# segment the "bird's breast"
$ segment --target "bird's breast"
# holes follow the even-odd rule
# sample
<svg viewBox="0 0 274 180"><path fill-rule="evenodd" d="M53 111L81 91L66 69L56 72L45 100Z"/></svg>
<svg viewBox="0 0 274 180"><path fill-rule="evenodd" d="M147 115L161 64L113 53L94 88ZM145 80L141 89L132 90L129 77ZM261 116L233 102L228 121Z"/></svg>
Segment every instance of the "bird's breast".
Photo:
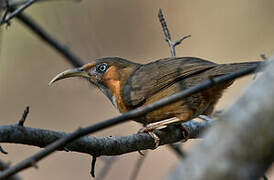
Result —
<svg viewBox="0 0 274 180"><path fill-rule="evenodd" d="M123 101L121 94L121 81L120 74L116 67L112 66L113 67L110 67L104 75L103 80L104 84L110 93L110 99L113 105L121 112L127 112L128 110Z"/></svg>

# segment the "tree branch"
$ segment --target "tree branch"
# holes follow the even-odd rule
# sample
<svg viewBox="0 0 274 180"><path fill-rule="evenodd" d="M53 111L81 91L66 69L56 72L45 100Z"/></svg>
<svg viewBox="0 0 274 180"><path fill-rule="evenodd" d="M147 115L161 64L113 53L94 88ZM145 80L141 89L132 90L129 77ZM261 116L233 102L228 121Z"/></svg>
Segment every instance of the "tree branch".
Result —
<svg viewBox="0 0 274 180"><path fill-rule="evenodd" d="M95 156L100 156L104 155L108 156L115 155L119 155L140 150L153 149L155 145L154 146L154 141L151 136L146 133L140 133L127 136L110 137L98 138L91 136L86 136L74 141L65 147L67 150L82 153L84 153ZM59 139L71 135L68 133L60 132L36 128L26 127L19 126L17 123L12 125L0 126L0 143L13 143L29 145L40 147L44 147L54 142ZM184 138L182 134L180 128L173 127L164 131L157 131L157 133L161 139L161 145L167 144L180 141ZM204 129L210 126L210 122L198 122L194 120L183 124L184 126L190 133L190 138L197 138L201 133ZM60 148L57 150L64 150L64 148Z"/></svg>
<svg viewBox="0 0 274 180"><path fill-rule="evenodd" d="M186 158L183 163L180 163L169 175L166 179L168 180L185 179L200 180L204 179L219 180L219 179L226 180L234 179L235 180L253 180L260 178L274 161L274 133L273 129L274 125L274 90L274 61L266 65L266 71L259 77L257 79L229 110L224 113L214 127L210 129L210 130L203 140Z"/></svg>

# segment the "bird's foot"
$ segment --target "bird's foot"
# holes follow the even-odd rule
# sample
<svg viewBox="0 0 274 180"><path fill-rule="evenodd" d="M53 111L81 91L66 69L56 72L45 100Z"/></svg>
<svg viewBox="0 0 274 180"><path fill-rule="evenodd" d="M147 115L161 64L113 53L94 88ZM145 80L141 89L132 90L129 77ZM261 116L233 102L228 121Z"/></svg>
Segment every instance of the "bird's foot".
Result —
<svg viewBox="0 0 274 180"><path fill-rule="evenodd" d="M148 133L154 140L155 145L154 149L155 149L159 146L160 142L160 138L152 131L156 128L154 128L149 125L147 126L146 126L142 128L137 132L140 133Z"/></svg>

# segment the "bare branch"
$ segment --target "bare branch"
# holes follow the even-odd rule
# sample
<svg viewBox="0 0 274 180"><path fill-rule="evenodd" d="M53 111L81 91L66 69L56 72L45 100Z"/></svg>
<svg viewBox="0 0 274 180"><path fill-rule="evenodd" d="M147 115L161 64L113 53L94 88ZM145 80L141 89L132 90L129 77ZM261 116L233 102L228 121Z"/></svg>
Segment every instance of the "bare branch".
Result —
<svg viewBox="0 0 274 180"><path fill-rule="evenodd" d="M74 141L66 146L66 151L72 151L97 156L108 155L106 156L118 155L135 151L149 149L153 149L154 145L153 146L154 142L151 136L146 133L140 133L127 136L110 137L98 138L91 136L86 136ZM59 132L36 128L22 127L16 124L12 125L0 126L0 143L13 143L31 145L39 147L45 147L50 144L59 139L70 135L69 133ZM157 132L157 133L161 139L161 145L172 143L179 141L183 139L180 128L173 128L165 131L161 131ZM193 120L184 124L184 127L190 132L191 138L197 138L204 129L210 126L211 122L198 122ZM65 148L59 148L58 150L62 151Z"/></svg>
<svg viewBox="0 0 274 180"><path fill-rule="evenodd" d="M199 146L193 149L192 153L189 153L184 162L179 164L173 172L171 172L167 178L168 180L185 179L200 180L204 179L219 180L219 179L226 180L230 179L241 180L253 180L261 178L274 160L274 133L273 129L274 125L274 115L273 111L274 103L274 63L272 62L266 65L266 70L247 90L229 110L224 113L216 123L214 127L210 129Z"/></svg>
<svg viewBox="0 0 274 180"><path fill-rule="evenodd" d="M176 57L175 47L181 44L183 40L187 39L188 38L192 36L190 35L185 36L179 40L175 42L174 43L171 39L171 36L165 20L161 9L160 7L158 14L158 17L160 22L163 29L163 30L166 40L167 41L170 48L172 57Z"/></svg>
<svg viewBox="0 0 274 180"><path fill-rule="evenodd" d="M110 119L105 121L103 121L85 128L79 129L73 133L69 135L57 140L49 145L44 149L36 153L30 157L20 162L9 169L4 171L0 175L0 179L3 178L8 177L18 172L31 166L33 161L38 161L44 158L58 149L62 148L69 143L70 143L79 138L88 134L96 132L103 129L117 125L135 118L140 117L152 111L171 103L176 102L186 97L201 91L208 89L214 85L234 79L251 73L255 71L258 65L254 65L247 68L236 71L232 73L221 76L214 78L214 83L212 83L212 80L207 80L200 83L185 90L162 99L143 107L141 107L125 113L119 116Z"/></svg>

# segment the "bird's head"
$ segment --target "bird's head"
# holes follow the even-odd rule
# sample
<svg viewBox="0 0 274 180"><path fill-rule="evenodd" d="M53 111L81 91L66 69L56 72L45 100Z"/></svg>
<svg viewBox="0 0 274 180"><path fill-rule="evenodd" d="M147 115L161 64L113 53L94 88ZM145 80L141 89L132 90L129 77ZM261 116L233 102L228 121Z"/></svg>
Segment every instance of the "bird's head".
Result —
<svg viewBox="0 0 274 180"><path fill-rule="evenodd" d="M127 79L134 70L140 66L140 64L134 63L130 61L116 57L111 57L109 58L104 58L93 60L86 64L81 67L76 68L67 70L58 74L50 81L49 85L51 85L55 82L60 80L72 77L82 77L86 79L91 83L96 86L113 102L113 97L120 94L121 86Z"/></svg>

